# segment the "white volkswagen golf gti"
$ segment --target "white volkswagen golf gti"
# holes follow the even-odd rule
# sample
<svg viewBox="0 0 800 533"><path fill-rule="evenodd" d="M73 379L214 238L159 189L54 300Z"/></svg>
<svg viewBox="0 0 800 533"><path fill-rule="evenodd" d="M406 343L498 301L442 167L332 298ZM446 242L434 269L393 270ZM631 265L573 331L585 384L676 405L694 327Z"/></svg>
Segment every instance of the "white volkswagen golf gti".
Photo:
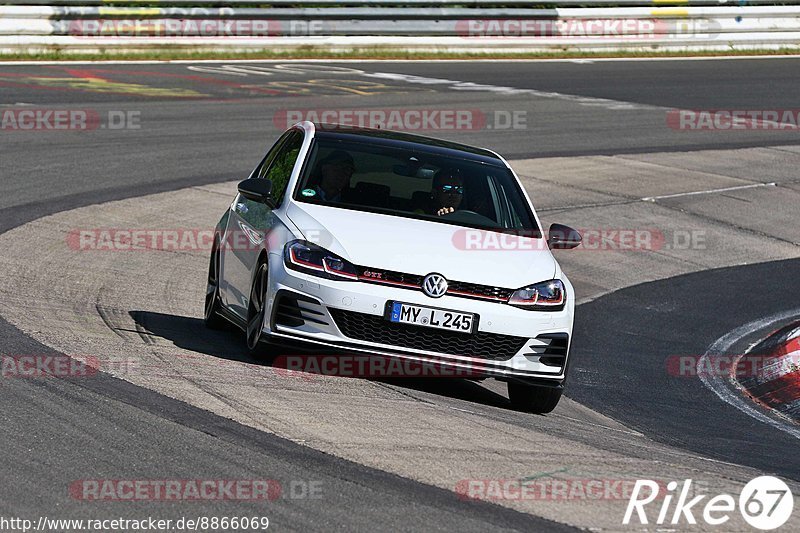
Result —
<svg viewBox="0 0 800 533"><path fill-rule="evenodd" d="M554 223L545 236L529 198L507 161L492 151L410 134L302 122L285 131L248 178L238 185L238 193L216 227L208 277L204 323L214 329L229 321L245 331L248 348L254 353L297 342L325 353L391 358L469 371L471 379L490 377L507 382L510 401L515 408L536 413L550 412L560 400L567 372L575 300L574 289L549 250L579 246L582 237L573 229Z"/></svg>

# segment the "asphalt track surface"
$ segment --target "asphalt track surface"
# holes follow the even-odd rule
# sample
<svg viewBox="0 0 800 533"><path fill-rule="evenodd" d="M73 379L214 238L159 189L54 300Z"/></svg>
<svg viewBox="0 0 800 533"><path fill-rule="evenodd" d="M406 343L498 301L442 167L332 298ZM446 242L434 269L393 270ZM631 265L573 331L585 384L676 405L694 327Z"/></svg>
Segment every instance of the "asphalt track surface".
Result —
<svg viewBox="0 0 800 533"><path fill-rule="evenodd" d="M476 130L433 134L496 149L510 159L561 156L609 155L791 145L800 144L797 132L713 132L701 135L669 129L664 119L667 109L790 109L796 107L800 59L566 63L358 63L340 67L533 90L529 93L490 92L359 75L297 72L236 76L189 69L175 65L0 66L0 105L135 111L141 118L142 129L83 132L1 132L3 193L0 199L0 232L5 232L44 216L94 204L243 178L282 128L275 116L280 110L328 107L332 98L341 107L475 107L489 114L497 109L527 111L526 131ZM171 505L154 510L150 502L88 507L70 498L65 486L77 479L119 477L118 465L125 465L127 478L270 478L284 481L318 479L331 488L323 501L285 498L265 510L275 527L290 529L386 529L553 530L563 526L497 504L462 501L452 492L325 454L104 374L93 380L5 380L0 388L2 412L0 509L5 516L72 514L105 518L110 514L216 515L261 509L254 504L219 502L198 507ZM664 358L673 354L700 354L720 336L748 321L798 305L797 260L698 272L636 286L601 296L578 307L568 397L662 444L800 481L800 458L786 451L796 449L797 439L751 418L721 402L697 380L675 379L664 372ZM49 353L53 351L0 318L3 354ZM547 424L534 417L512 412L488 392L478 400L520 428ZM441 392L441 402L459 406L472 387ZM580 437L592 444L591 433Z"/></svg>
<svg viewBox="0 0 800 533"><path fill-rule="evenodd" d="M797 438L771 428L720 402L714 393L693 379L672 375L666 368L670 357L698 354L698 347L709 346L717 339L757 316L766 316L776 311L776 295L784 293L790 306L800 295L797 279L800 259L711 270L639 285L618 291L583 305L576 321L581 333L573 348L580 354L582 371L572 376L580 384L569 391L573 398L667 444L699 451L710 457L729 462L737 462L793 479L800 477L800 460L785 451L797 446ZM742 290L748 293L746 305L742 305ZM732 354L743 354L745 345Z"/></svg>

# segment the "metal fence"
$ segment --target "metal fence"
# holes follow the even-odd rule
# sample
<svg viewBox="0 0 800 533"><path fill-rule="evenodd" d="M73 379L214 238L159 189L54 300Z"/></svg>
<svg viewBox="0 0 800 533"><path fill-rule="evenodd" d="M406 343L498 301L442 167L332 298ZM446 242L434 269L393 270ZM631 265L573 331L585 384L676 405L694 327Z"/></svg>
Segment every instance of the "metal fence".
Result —
<svg viewBox="0 0 800 533"><path fill-rule="evenodd" d="M154 4L101 0L0 0L0 51L89 50L161 48L260 50L265 49L320 48L334 51L373 48L452 51L471 50L507 51L542 50L692 50L800 48L800 0L776 3L763 0L721 3L717 0L691 0L673 5L663 1L617 0L612 3L590 0L556 0L539 4L509 0L321 0L274 0L267 3L254 0L161 0Z"/></svg>
<svg viewBox="0 0 800 533"><path fill-rule="evenodd" d="M224 7L257 6L343 6L426 6L449 7L469 7L480 8L491 6L561 7L651 7L720 6L737 7L761 5L784 6L800 4L800 0L777 1L773 0L562 0L540 1L518 0L343 0L190 0L7 0L1 0L0 5L20 5L24 6L37 5L106 6L110 5L121 6L219 6Z"/></svg>

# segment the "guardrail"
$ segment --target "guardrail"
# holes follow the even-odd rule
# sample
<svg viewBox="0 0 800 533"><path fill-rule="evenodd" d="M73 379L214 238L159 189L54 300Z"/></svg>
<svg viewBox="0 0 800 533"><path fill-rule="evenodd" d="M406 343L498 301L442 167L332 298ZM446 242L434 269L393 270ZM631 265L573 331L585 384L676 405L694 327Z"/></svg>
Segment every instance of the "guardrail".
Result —
<svg viewBox="0 0 800 533"><path fill-rule="evenodd" d="M730 6L738 7L760 5L800 5L800 0L786 0L782 1L770 0L548 0L537 1L525 0L171 0L170 0L1 0L0 5L43 5L106 6L112 5L139 6L143 5L174 6L244 6L248 5L269 6L320 6L324 5L337 6L344 4L351 6L428 6L451 7L456 6L481 8L488 6L566 7L641 7Z"/></svg>
<svg viewBox="0 0 800 533"><path fill-rule="evenodd" d="M0 1L0 52L59 50L94 51L111 49L186 48L198 50L246 50L312 48L341 51L363 48L393 48L446 51L647 50L694 50L800 48L800 0L780 2L749 1L747 6L710 0L691 0L677 5L651 4L635 0L616 0L612 7L590 7L606 4L596 0L557 0L540 4L493 0L347 0L348 7L318 7L326 4L341 5L331 0L272 0L267 8L261 0L158 0L158 6L110 5L112 1L74 0L48 0L47 4L21 0ZM583 7L559 7L578 4Z"/></svg>

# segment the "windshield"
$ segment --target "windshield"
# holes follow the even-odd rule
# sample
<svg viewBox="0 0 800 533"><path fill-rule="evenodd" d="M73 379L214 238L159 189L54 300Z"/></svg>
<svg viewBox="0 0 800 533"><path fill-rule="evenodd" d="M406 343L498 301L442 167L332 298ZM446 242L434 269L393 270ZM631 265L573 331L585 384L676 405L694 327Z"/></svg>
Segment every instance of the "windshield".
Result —
<svg viewBox="0 0 800 533"><path fill-rule="evenodd" d="M375 212L408 218L429 220L489 230L521 232L529 236L540 237L539 229L515 178L508 168L462 158L444 156L438 153L357 142L345 142L318 138L313 146L294 195L294 200L362 211Z"/></svg>

